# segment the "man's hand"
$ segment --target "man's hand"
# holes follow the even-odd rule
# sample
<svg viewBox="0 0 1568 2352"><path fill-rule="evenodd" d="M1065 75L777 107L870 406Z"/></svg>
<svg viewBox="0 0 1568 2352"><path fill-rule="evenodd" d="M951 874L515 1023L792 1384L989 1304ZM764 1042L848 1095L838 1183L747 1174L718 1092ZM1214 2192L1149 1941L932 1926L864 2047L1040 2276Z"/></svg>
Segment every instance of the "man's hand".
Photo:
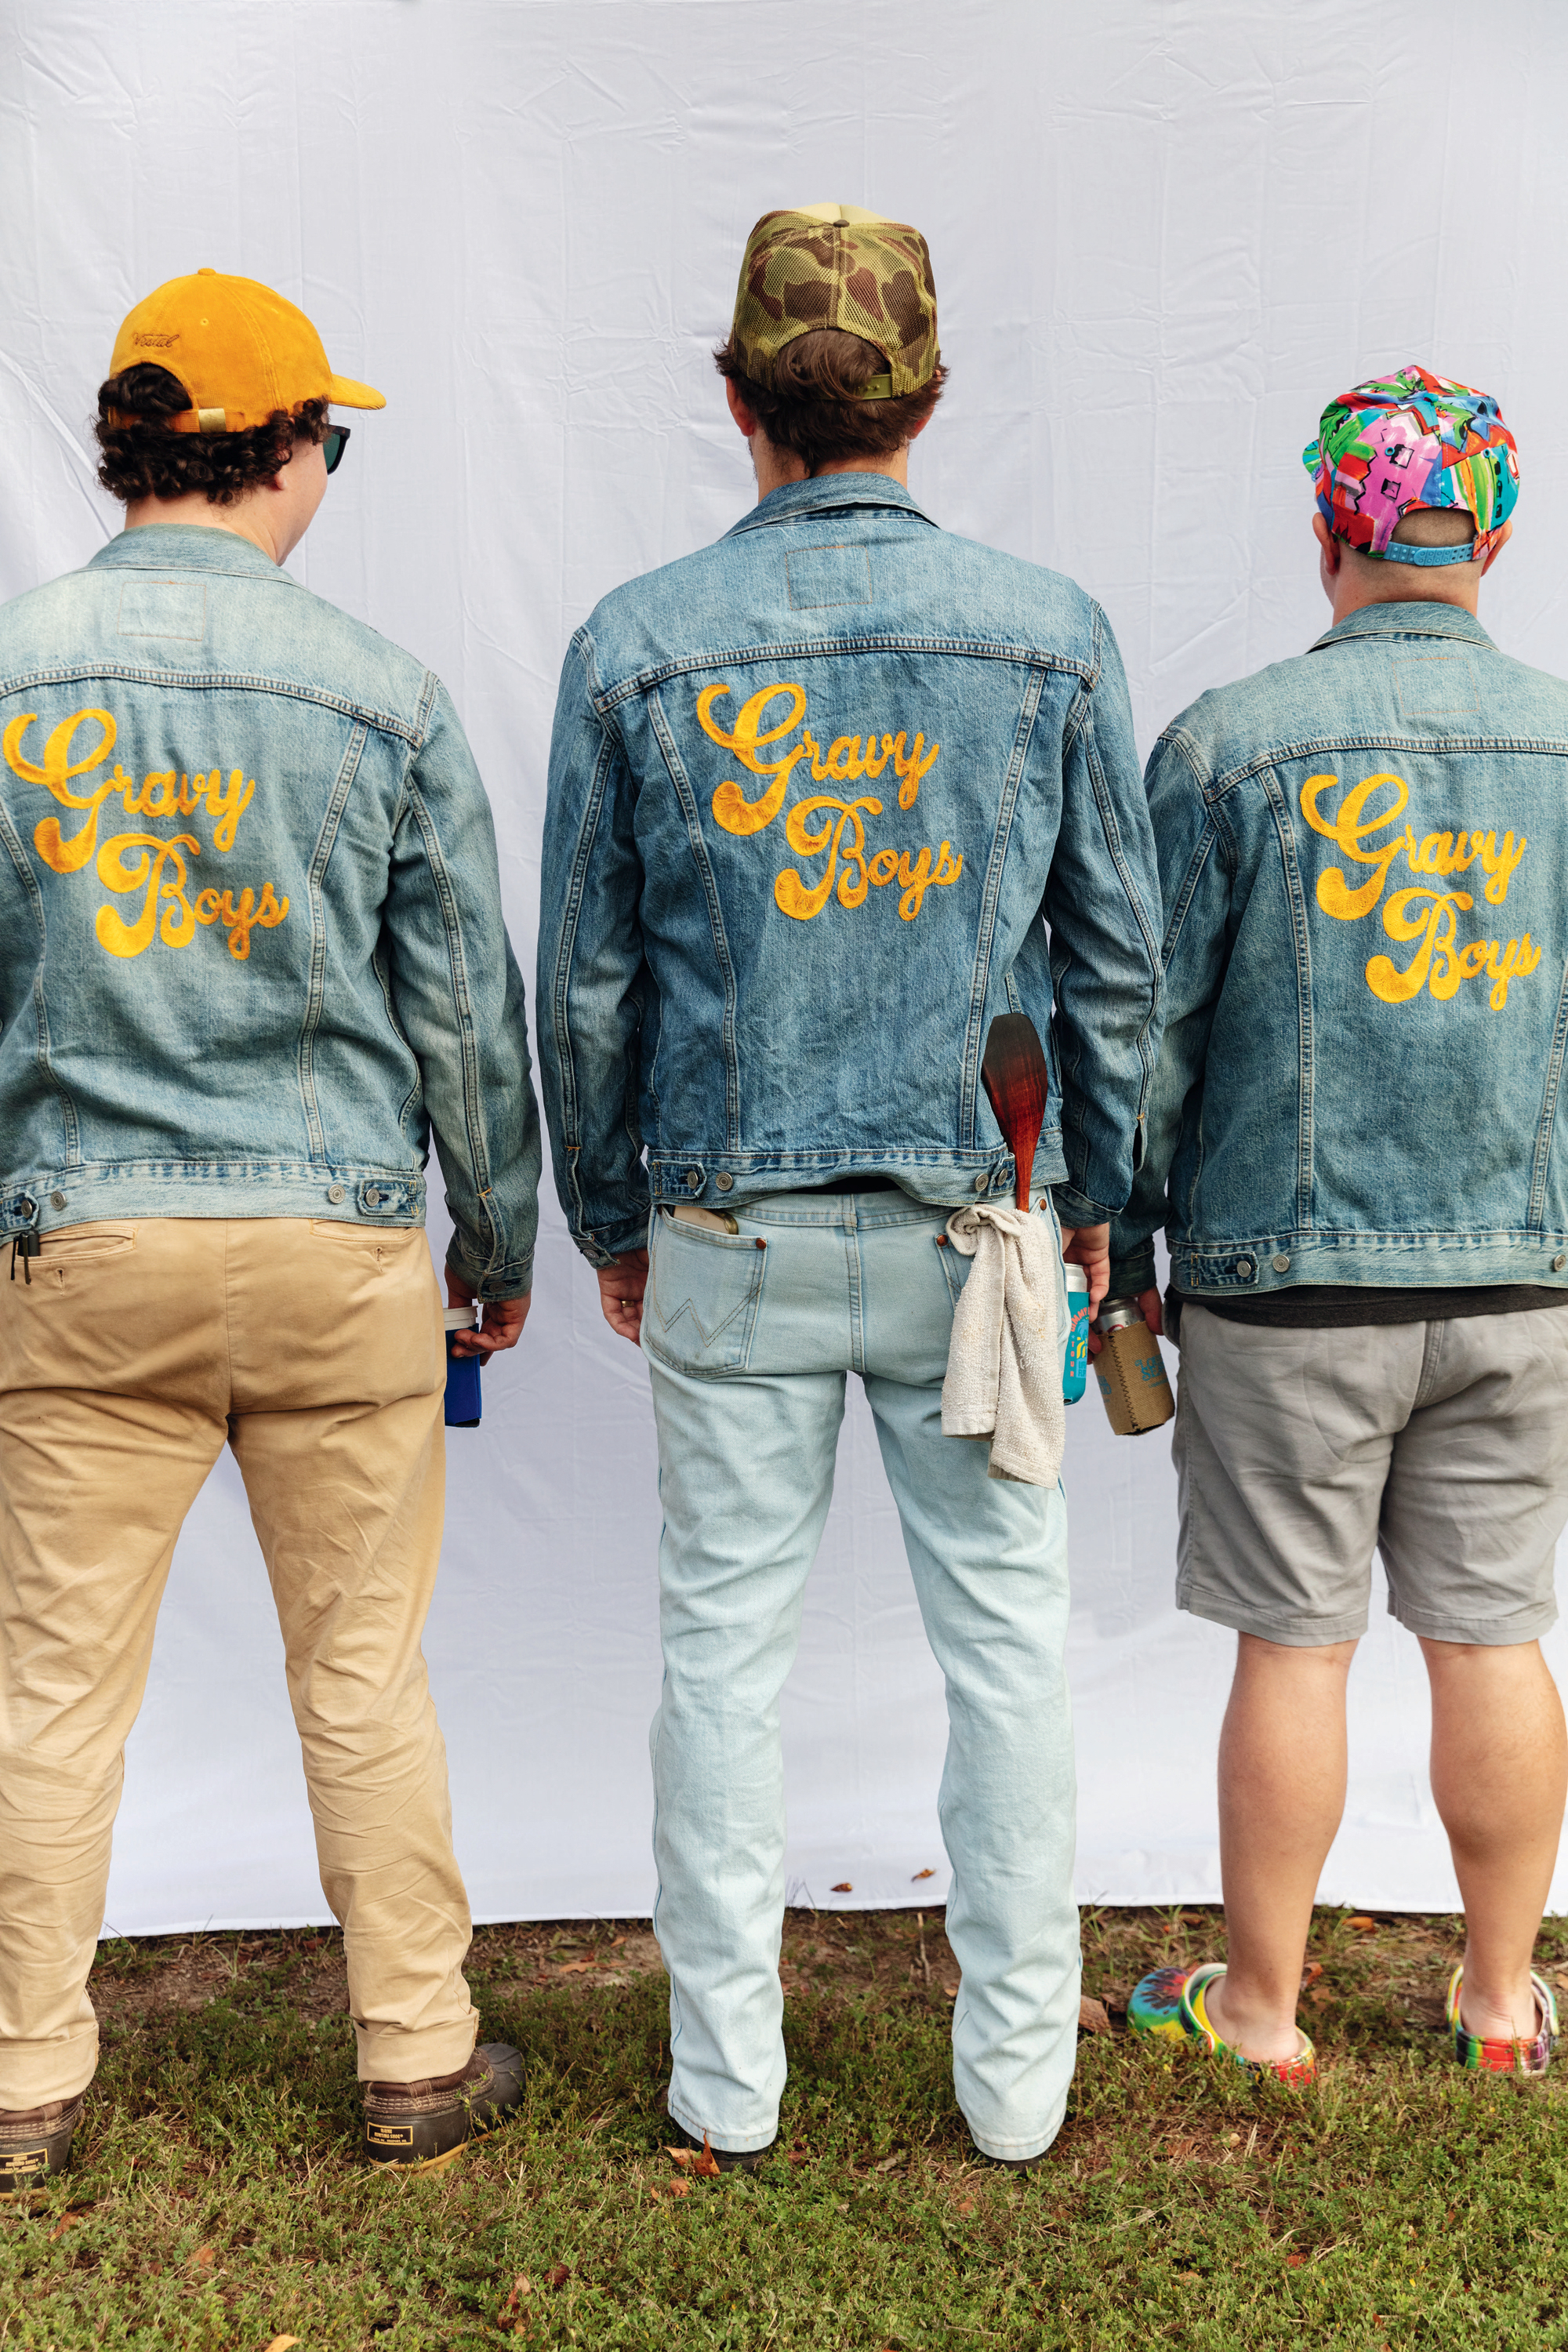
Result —
<svg viewBox="0 0 1568 2352"><path fill-rule="evenodd" d="M531 1294L511 1300L484 1302L479 1330L455 1333L453 1351L457 1355L487 1357L497 1351L513 1347L521 1337L531 1303ZM477 1297L473 1289L448 1266L445 1269L448 1307L473 1307Z"/></svg>
<svg viewBox="0 0 1568 2352"><path fill-rule="evenodd" d="M644 1247L621 1255L612 1265L596 1269L603 1314L612 1329L636 1346L639 1344L642 1308L648 1271L648 1251Z"/></svg>
<svg viewBox="0 0 1568 2352"><path fill-rule="evenodd" d="M1089 1319L1091 1324L1109 1286L1109 1223L1076 1229L1061 1227L1064 1263L1079 1265L1085 1271L1089 1283Z"/></svg>

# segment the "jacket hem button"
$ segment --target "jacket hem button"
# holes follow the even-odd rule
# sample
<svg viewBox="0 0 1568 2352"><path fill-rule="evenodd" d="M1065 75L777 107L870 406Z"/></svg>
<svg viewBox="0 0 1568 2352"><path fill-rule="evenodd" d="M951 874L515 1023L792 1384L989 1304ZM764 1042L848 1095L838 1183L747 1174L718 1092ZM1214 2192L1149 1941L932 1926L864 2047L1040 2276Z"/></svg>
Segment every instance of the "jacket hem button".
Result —
<svg viewBox="0 0 1568 2352"><path fill-rule="evenodd" d="M1249 1258L1243 1257L1237 1262L1236 1272L1238 1277L1244 1279L1251 1279L1255 1271L1254 1262Z"/></svg>
<svg viewBox="0 0 1568 2352"><path fill-rule="evenodd" d="M715 1178L716 1189L721 1192L727 1192L732 1188L733 1181L732 1175L727 1171L721 1171Z"/></svg>
<svg viewBox="0 0 1568 2352"><path fill-rule="evenodd" d="M1291 1261L1288 1253L1279 1253L1272 1257L1271 1264L1274 1271L1282 1274L1289 1270Z"/></svg>
<svg viewBox="0 0 1568 2352"><path fill-rule="evenodd" d="M326 1196L329 1202L334 1204L342 1203L345 1197L345 1190L342 1184L333 1184L327 1189Z"/></svg>
<svg viewBox="0 0 1568 2352"><path fill-rule="evenodd" d="M1568 1265L1568 1255L1558 1254L1552 1262L1552 1270L1555 1272L1562 1272Z"/></svg>
<svg viewBox="0 0 1568 2352"><path fill-rule="evenodd" d="M64 1210L68 1204L67 1197L62 1192L57 1191L51 1194L51 1207L57 1211Z"/></svg>

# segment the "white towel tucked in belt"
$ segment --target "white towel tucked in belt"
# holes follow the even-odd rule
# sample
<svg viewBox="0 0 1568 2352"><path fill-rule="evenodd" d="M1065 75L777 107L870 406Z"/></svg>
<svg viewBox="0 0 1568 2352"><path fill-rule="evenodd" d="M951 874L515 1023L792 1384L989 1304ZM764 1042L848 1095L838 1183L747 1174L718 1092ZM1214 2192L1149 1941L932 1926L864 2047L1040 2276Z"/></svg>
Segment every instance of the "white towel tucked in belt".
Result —
<svg viewBox="0 0 1568 2352"><path fill-rule="evenodd" d="M1049 1214L1026 1215L1007 1202L960 1208L947 1221L948 1242L974 1262L956 1305L942 1392L942 1430L948 1435L991 1439L989 1476L1051 1487L1058 1481L1065 1438L1061 1356L1058 1321L1058 1290L1061 1279L1056 1223Z"/></svg>

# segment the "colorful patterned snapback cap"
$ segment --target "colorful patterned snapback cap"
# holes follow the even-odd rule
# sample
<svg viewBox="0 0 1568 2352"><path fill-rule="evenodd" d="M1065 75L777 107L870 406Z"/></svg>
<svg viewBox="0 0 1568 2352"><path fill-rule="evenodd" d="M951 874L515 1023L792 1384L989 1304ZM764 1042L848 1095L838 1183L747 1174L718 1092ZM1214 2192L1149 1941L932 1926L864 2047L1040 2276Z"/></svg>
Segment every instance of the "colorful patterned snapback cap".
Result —
<svg viewBox="0 0 1568 2352"><path fill-rule="evenodd" d="M1385 379L1372 380L1334 399L1322 413L1318 436L1302 454L1313 480L1318 507L1331 530L1366 555L1425 567L1483 560L1501 541L1503 529L1518 499L1520 479L1516 445L1493 398L1412 363ZM1393 533L1405 513L1420 508L1468 510L1477 526L1473 541L1445 547L1420 547L1394 542Z"/></svg>
<svg viewBox="0 0 1568 2352"><path fill-rule="evenodd" d="M765 214L751 232L742 261L733 321L733 340L743 372L752 382L772 388L774 361L795 337L816 329L835 328L864 340L882 353L889 365L856 395L870 399L899 397L920 390L931 378L938 362L936 300L928 247L918 230L856 206L826 203Z"/></svg>

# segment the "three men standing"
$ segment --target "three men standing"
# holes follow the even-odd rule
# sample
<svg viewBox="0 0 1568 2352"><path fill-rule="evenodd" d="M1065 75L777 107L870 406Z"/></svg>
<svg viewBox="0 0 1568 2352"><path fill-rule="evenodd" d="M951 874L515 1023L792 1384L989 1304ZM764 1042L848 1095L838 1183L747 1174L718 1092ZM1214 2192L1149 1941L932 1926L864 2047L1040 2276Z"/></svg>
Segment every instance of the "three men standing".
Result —
<svg viewBox="0 0 1568 2352"><path fill-rule="evenodd" d="M731 336L716 357L757 473L758 504L717 545L616 591L574 638L558 701L544 847L539 992L542 1077L559 1191L574 1240L598 1268L605 1317L647 1357L659 1439L664 1693L653 1729L658 1940L671 1979L671 2117L728 2165L753 2162L774 2138L784 2067L777 1964L784 1895L779 1699L830 1494L847 1373L865 1382L927 1630L945 1674L951 1733L940 1808L953 1874L946 1927L963 1974L953 2029L957 2095L978 2147L997 2161L1026 2164L1050 2145L1062 2119L1078 2027L1079 1939L1071 1885L1075 1791L1063 1654L1068 1604L1061 1491L989 1479L984 1449L942 1433L941 1389L965 1259L946 1237L951 1213L1011 1192L1013 1166L979 1082L991 1019L1023 1009L1048 1042L1051 1108L1031 1173L1046 1219L1103 1289L1107 1220L1125 1202L1156 1043L1158 879L1121 667L1104 614L1068 581L939 530L908 492L908 446L928 423L942 385L930 257L918 231L847 206L767 214L747 242Z"/></svg>

